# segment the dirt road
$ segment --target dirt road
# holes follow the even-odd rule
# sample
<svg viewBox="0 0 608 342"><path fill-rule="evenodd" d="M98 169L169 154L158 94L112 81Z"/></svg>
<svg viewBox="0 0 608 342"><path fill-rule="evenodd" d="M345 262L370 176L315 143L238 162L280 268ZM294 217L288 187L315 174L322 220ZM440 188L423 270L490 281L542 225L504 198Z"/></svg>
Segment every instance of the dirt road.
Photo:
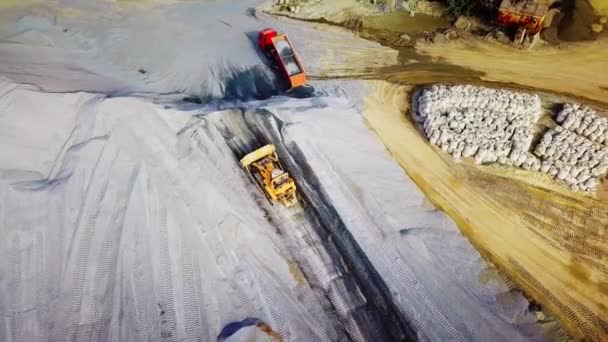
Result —
<svg viewBox="0 0 608 342"><path fill-rule="evenodd" d="M547 46L529 51L521 51L497 42L483 40L476 38L469 37L444 44L431 45L427 43L417 45L416 50L424 55L430 56L434 60L467 68L474 72L483 73L478 77L482 81L519 85L524 87L540 89L573 96L602 103L608 103L608 71L605 64L608 59L608 37L604 37L593 42L572 43L563 47L555 47Z"/></svg>

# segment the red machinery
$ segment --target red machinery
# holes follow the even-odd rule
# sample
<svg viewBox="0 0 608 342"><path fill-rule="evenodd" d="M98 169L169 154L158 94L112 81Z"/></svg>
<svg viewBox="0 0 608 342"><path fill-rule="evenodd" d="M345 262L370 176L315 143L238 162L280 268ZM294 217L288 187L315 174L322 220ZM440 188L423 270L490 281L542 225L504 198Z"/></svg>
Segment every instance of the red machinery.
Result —
<svg viewBox="0 0 608 342"><path fill-rule="evenodd" d="M258 38L260 47L271 61L276 64L289 83L290 89L306 85L307 83L306 73L299 57L293 48L293 47L287 36L283 34L279 35L274 29L268 28L259 32Z"/></svg>

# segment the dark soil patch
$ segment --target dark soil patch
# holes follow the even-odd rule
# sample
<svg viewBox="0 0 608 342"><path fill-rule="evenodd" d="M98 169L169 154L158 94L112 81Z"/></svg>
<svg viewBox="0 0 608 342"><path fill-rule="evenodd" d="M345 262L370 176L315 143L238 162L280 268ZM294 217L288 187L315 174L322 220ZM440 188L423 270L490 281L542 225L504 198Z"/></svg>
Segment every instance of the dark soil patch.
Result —
<svg viewBox="0 0 608 342"><path fill-rule="evenodd" d="M567 14L558 22L558 38L563 41L572 41L591 40L595 38L595 34L591 31L591 26L595 21L596 17L592 5L586 0L573 0L565 2L562 11Z"/></svg>

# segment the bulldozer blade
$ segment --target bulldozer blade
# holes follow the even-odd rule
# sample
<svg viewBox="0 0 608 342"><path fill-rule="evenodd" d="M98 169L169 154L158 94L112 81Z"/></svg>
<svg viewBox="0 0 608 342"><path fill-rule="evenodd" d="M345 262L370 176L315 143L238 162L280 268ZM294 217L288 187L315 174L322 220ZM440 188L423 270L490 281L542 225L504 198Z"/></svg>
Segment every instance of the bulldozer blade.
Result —
<svg viewBox="0 0 608 342"><path fill-rule="evenodd" d="M267 156L276 154L275 153L275 149L274 145L269 144L262 147L250 153L245 156L240 160L241 164L243 167L247 167L253 163Z"/></svg>

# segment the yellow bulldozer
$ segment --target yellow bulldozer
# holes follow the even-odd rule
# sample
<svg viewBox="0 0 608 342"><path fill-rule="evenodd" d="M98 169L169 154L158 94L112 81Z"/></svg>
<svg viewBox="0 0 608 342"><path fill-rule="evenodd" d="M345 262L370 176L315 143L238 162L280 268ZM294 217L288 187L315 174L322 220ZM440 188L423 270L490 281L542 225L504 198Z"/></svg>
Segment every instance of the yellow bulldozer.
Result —
<svg viewBox="0 0 608 342"><path fill-rule="evenodd" d="M255 183L258 188L267 198L271 203L278 202L287 207L291 207L297 203L295 182L284 169L279 161L274 144L269 144L258 149L248 154L241 159L241 164L245 169L250 179Z"/></svg>

